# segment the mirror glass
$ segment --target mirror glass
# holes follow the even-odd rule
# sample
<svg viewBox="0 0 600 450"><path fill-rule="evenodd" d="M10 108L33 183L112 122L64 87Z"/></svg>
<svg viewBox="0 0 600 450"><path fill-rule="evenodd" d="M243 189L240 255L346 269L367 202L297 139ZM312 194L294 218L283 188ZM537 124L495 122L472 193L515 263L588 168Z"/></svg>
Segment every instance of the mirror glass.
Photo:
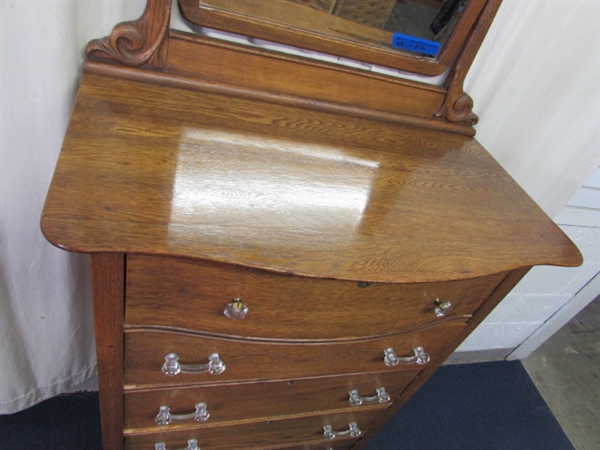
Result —
<svg viewBox="0 0 600 450"><path fill-rule="evenodd" d="M185 18L195 24L343 57L360 61L432 76L441 74L456 55L486 1L482 0L179 0Z"/></svg>
<svg viewBox="0 0 600 450"><path fill-rule="evenodd" d="M290 2L304 5L315 10L341 18L353 23L345 25L350 29L354 28L357 32L348 34L349 39L360 39L361 32L368 39L369 34L381 36L380 44L392 46L393 42L390 34L399 33L443 44L454 26L464 6L465 0L287 0ZM320 14L313 10L311 14ZM369 31L363 27L375 29ZM374 30L382 30L382 33Z"/></svg>

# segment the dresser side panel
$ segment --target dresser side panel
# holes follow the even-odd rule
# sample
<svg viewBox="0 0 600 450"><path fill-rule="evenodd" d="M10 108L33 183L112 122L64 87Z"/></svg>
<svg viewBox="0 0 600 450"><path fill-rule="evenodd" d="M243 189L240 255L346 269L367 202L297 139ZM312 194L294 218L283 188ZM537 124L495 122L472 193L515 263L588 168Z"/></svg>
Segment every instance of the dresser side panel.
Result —
<svg viewBox="0 0 600 450"><path fill-rule="evenodd" d="M121 450L123 446L123 396L124 356L123 335L125 259L123 254L102 253L91 255L92 282L96 346L98 365L99 393L102 434L104 448L114 450Z"/></svg>

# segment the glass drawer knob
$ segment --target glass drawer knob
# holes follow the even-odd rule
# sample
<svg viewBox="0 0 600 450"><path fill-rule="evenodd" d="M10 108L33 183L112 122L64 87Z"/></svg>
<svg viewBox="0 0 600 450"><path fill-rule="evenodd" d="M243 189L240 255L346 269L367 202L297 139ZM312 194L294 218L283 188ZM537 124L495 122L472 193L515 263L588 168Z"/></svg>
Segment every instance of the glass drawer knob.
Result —
<svg viewBox="0 0 600 450"><path fill-rule="evenodd" d="M452 306L451 302L446 301L446 303L439 299L435 299L435 303L437 306L434 311L437 317L441 317L440 318L445 316L447 312L449 312Z"/></svg>
<svg viewBox="0 0 600 450"><path fill-rule="evenodd" d="M234 320L241 319L245 318L249 310L247 306L243 304L241 298L234 298L233 301L228 304L224 311L224 315Z"/></svg>

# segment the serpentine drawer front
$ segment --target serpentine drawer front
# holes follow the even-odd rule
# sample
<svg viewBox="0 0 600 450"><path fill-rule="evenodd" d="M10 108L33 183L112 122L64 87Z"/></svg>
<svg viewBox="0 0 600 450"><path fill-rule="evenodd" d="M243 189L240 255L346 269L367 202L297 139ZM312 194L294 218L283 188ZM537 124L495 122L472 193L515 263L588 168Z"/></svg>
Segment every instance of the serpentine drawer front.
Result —
<svg viewBox="0 0 600 450"><path fill-rule="evenodd" d="M447 283L400 285L310 279L173 258L130 255L127 259L124 428L127 448L136 449L158 444L178 448L194 448L196 441L202 449L261 448L278 448L268 444L307 442L302 448L326 449L349 448L402 393L425 367L437 364L464 329L474 310L504 278L505 274ZM241 300L238 295L248 298L249 305L227 310ZM444 301L435 302L430 291L443 292ZM370 314L363 314L365 301L375 306ZM245 439L230 434L231 427Z"/></svg>
<svg viewBox="0 0 600 450"><path fill-rule="evenodd" d="M414 349L422 348L431 360L422 365L439 363L439 358L454 342L466 325L461 321L453 321L410 333L369 339L321 343L262 342L242 339L225 339L201 337L180 333L149 331L139 331L127 332L125 338L125 386L130 387L194 384L215 384L240 381L279 380L395 370L399 367L407 367L410 371L419 366ZM187 373L183 370L175 375L166 375L161 368L165 366L167 356L176 354L178 363L192 366L205 365L210 355L218 354L226 368L220 373ZM392 347L398 357L404 357L408 360L392 367L385 364L385 350Z"/></svg>
<svg viewBox="0 0 600 450"><path fill-rule="evenodd" d="M270 443L325 440L312 448L350 448L358 437L371 428L375 417L390 406L425 367L436 364L464 329L472 311L505 276L499 275L432 286L417 284L408 286L377 284L364 286L351 282L308 279L179 259L132 255L128 257L126 306L124 431L128 448L141 448L153 442L183 448L195 438L204 449L237 448L239 437L229 436L228 427L235 426L236 434L253 422L249 436L244 435L243 449L263 448ZM249 292L252 305L243 317L232 317L237 311L227 311L227 299L240 293L239 289ZM433 302L428 290L443 291L451 306ZM356 313L366 301L377 306L371 319ZM269 434L269 441L253 442L253 434ZM344 324L355 325L356 331L344 333ZM243 325L252 323L251 332ZM337 439L336 447L329 445Z"/></svg>
<svg viewBox="0 0 600 450"><path fill-rule="evenodd" d="M128 259L126 325L131 326L167 326L222 335L297 340L328 339L362 337L392 334L441 322L445 319L471 315L504 278L505 274L449 282L400 284L366 283L317 279L285 275L218 264L181 259L131 255ZM243 318L233 319L223 313L236 298L248 310Z"/></svg>
<svg viewBox="0 0 600 450"><path fill-rule="evenodd" d="M153 449L157 442L165 442L168 448L180 449L185 447L187 442L191 439L196 439L202 450L229 450L235 448L247 450L274 448L278 445L282 447L287 444L292 445L298 442L303 442L311 444L325 445L325 450L330 442L334 443L337 439L344 440L348 437L357 437L362 435L372 427L381 413L378 409L368 411L354 411L346 413L319 415L309 417L295 418L249 423L239 423L235 425L220 425L212 426L205 424L186 430L165 431L146 434L126 434L126 449L131 450L140 450ZM326 437L326 427L331 427L330 438Z"/></svg>
<svg viewBox="0 0 600 450"><path fill-rule="evenodd" d="M300 415L320 411L328 413L354 408L361 409L369 409L375 407L388 407L392 402L416 376L420 369L413 367L404 370L334 377L299 379L269 382L230 384L202 386L185 386L168 389L126 391L125 397L125 431L157 428L156 418L161 406L168 406L172 415L183 415L195 411L195 406L200 403L204 403L211 416L204 422L211 424L274 418L287 415ZM163 425L167 431L174 428L187 427L194 423L195 417Z"/></svg>

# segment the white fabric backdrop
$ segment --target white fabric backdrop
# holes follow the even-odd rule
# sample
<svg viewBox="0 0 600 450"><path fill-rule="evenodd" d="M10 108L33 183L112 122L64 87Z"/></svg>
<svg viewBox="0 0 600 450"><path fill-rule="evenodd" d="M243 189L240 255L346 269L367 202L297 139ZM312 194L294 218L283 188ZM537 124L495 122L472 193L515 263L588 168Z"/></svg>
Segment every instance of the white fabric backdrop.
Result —
<svg viewBox="0 0 600 450"><path fill-rule="evenodd" d="M118 21L138 17L146 2L97 1L2 1L1 5L1 90L2 98L1 121L1 152L0 357L0 413L12 413L66 390L92 375L95 367L95 355L87 257L69 254L53 247L44 240L39 227L40 215L67 125L83 62L83 48L90 39L106 35Z"/></svg>
<svg viewBox="0 0 600 450"><path fill-rule="evenodd" d="M67 124L79 78L85 44L90 39L107 35L116 23L138 17L144 6L144 1L107 0L69 1L3 1L1 5L1 139L0 246L0 413L11 413L69 389L94 374L95 360L87 258L70 254L54 248L44 240L39 228L39 218ZM478 137L533 197L547 209L566 201L578 186L576 182L585 164L598 148L598 2L580 1L545 2L505 1L498 18L471 72L466 87L473 98L482 122L478 126Z"/></svg>
<svg viewBox="0 0 600 450"><path fill-rule="evenodd" d="M478 139L551 217L555 216L598 166L600 90L600 0L504 0L465 83L465 89L475 100L475 109L480 117L480 124L476 125Z"/></svg>

